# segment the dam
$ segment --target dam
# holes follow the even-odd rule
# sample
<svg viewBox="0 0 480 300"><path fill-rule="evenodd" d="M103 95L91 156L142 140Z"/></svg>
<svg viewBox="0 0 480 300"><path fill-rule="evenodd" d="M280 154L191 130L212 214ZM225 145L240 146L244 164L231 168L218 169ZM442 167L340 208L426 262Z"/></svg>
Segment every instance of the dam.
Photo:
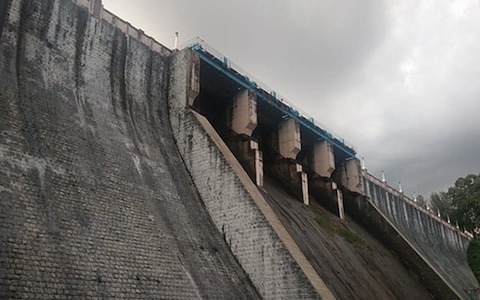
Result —
<svg viewBox="0 0 480 300"><path fill-rule="evenodd" d="M0 3L0 270L0 299L101 298L132 299L467 299L466 290L478 286L466 263L465 249L468 237L415 208L387 186L380 184L362 170L354 148L294 107L203 43L195 43L180 51L168 49L140 30L104 9L100 1L49 0L45 1L11 0ZM425 233L432 238L410 241L416 230ZM332 227L318 224L326 219Z"/></svg>

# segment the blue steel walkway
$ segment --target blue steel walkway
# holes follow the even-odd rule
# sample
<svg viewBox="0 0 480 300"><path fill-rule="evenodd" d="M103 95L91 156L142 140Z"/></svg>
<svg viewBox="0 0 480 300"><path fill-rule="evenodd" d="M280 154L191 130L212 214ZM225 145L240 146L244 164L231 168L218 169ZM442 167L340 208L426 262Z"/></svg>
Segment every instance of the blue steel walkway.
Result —
<svg viewBox="0 0 480 300"><path fill-rule="evenodd" d="M294 119L302 126L313 133L320 138L329 141L336 150L345 155L346 159L356 157L356 151L353 145L349 145L341 138L335 136L319 122L293 105L289 103L272 89L267 86L243 70L234 63L229 60L219 52L199 38L196 38L187 44L188 47L199 54L201 60L221 72L244 88L254 90L257 96L260 101L265 101L278 109L287 116Z"/></svg>

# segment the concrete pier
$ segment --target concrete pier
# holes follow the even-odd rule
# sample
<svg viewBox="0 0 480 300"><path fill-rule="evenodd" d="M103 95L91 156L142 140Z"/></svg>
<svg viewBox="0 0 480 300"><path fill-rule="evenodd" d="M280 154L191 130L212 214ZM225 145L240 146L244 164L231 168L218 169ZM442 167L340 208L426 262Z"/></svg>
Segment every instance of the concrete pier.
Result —
<svg viewBox="0 0 480 300"><path fill-rule="evenodd" d="M332 146L328 141L324 140L325 141L320 141L314 144L311 154L310 153L309 165L313 172L317 174L322 177L330 178L332 174L335 169L335 159Z"/></svg>
<svg viewBox="0 0 480 300"><path fill-rule="evenodd" d="M252 132L257 126L257 118L256 101L256 97L254 92L250 90L245 90L238 93L234 96L232 108L231 128L235 133L239 134L243 134L248 136L252 136Z"/></svg>
<svg viewBox="0 0 480 300"><path fill-rule="evenodd" d="M271 167L276 177L282 180L286 185L290 187L293 193L307 205L309 204L308 183L308 174L303 170L303 166L296 160L297 156L301 149L301 137L299 124L293 119L286 119L278 125L278 145L276 145L280 156L279 160L274 161Z"/></svg>
<svg viewBox="0 0 480 300"><path fill-rule="evenodd" d="M331 180L328 181L319 177L314 178L310 178L309 183L309 187L312 194L316 196L317 199L320 199L321 204L335 214L341 219L343 219L345 215L344 211L343 198L343 193L338 187L337 183Z"/></svg>
<svg viewBox="0 0 480 300"><path fill-rule="evenodd" d="M288 119L279 124L278 131L278 147L279 153L282 157L290 159L295 160L297 155L301 149L301 143L300 128L298 123L293 119Z"/></svg>
<svg viewBox="0 0 480 300"><path fill-rule="evenodd" d="M263 186L263 154L259 147L258 142L253 139L252 135L258 124L257 120L256 95L252 90L246 89L235 94L232 100L229 117L227 119L228 126L231 130L231 134L226 134L225 141L229 146L249 175L252 180L259 186Z"/></svg>
<svg viewBox="0 0 480 300"><path fill-rule="evenodd" d="M356 158L346 160L340 170L340 177L341 183L348 191L356 193L361 195L365 195L365 192L363 184L363 179L360 160Z"/></svg>

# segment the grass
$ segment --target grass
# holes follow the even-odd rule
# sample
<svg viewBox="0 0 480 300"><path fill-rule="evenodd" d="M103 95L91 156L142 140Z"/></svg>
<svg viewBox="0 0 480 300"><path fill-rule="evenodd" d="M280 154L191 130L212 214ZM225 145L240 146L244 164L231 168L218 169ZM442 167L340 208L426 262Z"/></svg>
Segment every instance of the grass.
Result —
<svg viewBox="0 0 480 300"><path fill-rule="evenodd" d="M343 229L345 230L341 230L339 233L346 241L352 244L357 244L361 242L363 240L357 234L352 231L348 229Z"/></svg>
<svg viewBox="0 0 480 300"><path fill-rule="evenodd" d="M478 237L478 235L475 239L471 240L467 250L467 254L468 260L470 267L476 278L479 283L480 283L480 241Z"/></svg>
<svg viewBox="0 0 480 300"><path fill-rule="evenodd" d="M317 224L318 224L323 228L330 233L339 235L346 241L352 244L357 244L361 242L362 241L361 237L354 232L347 228L343 229L338 229L326 218L316 213L314 218Z"/></svg>
<svg viewBox="0 0 480 300"><path fill-rule="evenodd" d="M336 229L332 223L330 223L330 221L324 217L320 215L316 214L315 216L315 220L321 227L325 229L329 232L332 233L336 233Z"/></svg>

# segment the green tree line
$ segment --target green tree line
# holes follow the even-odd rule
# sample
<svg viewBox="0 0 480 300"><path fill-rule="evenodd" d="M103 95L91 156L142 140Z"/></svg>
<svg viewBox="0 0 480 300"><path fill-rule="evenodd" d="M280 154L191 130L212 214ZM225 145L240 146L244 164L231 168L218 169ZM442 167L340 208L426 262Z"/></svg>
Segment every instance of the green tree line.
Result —
<svg viewBox="0 0 480 300"><path fill-rule="evenodd" d="M446 191L435 192L431 194L429 201L429 205L434 212L440 212L441 215L445 220L448 216L453 224L457 222L462 229L464 228L471 232L476 228L480 226L480 175L469 174L465 177L461 177L456 180L454 185L452 186Z"/></svg>
<svg viewBox="0 0 480 300"><path fill-rule="evenodd" d="M432 193L429 202L432 209L439 212L444 219L448 215L451 220L458 224L462 229L464 228L470 232L475 232L475 238L472 239L467 250L467 256L470 267L476 278L480 283L480 241L478 233L474 229L480 227L480 174L477 175L471 174L464 177L458 178L453 186L444 191Z"/></svg>

